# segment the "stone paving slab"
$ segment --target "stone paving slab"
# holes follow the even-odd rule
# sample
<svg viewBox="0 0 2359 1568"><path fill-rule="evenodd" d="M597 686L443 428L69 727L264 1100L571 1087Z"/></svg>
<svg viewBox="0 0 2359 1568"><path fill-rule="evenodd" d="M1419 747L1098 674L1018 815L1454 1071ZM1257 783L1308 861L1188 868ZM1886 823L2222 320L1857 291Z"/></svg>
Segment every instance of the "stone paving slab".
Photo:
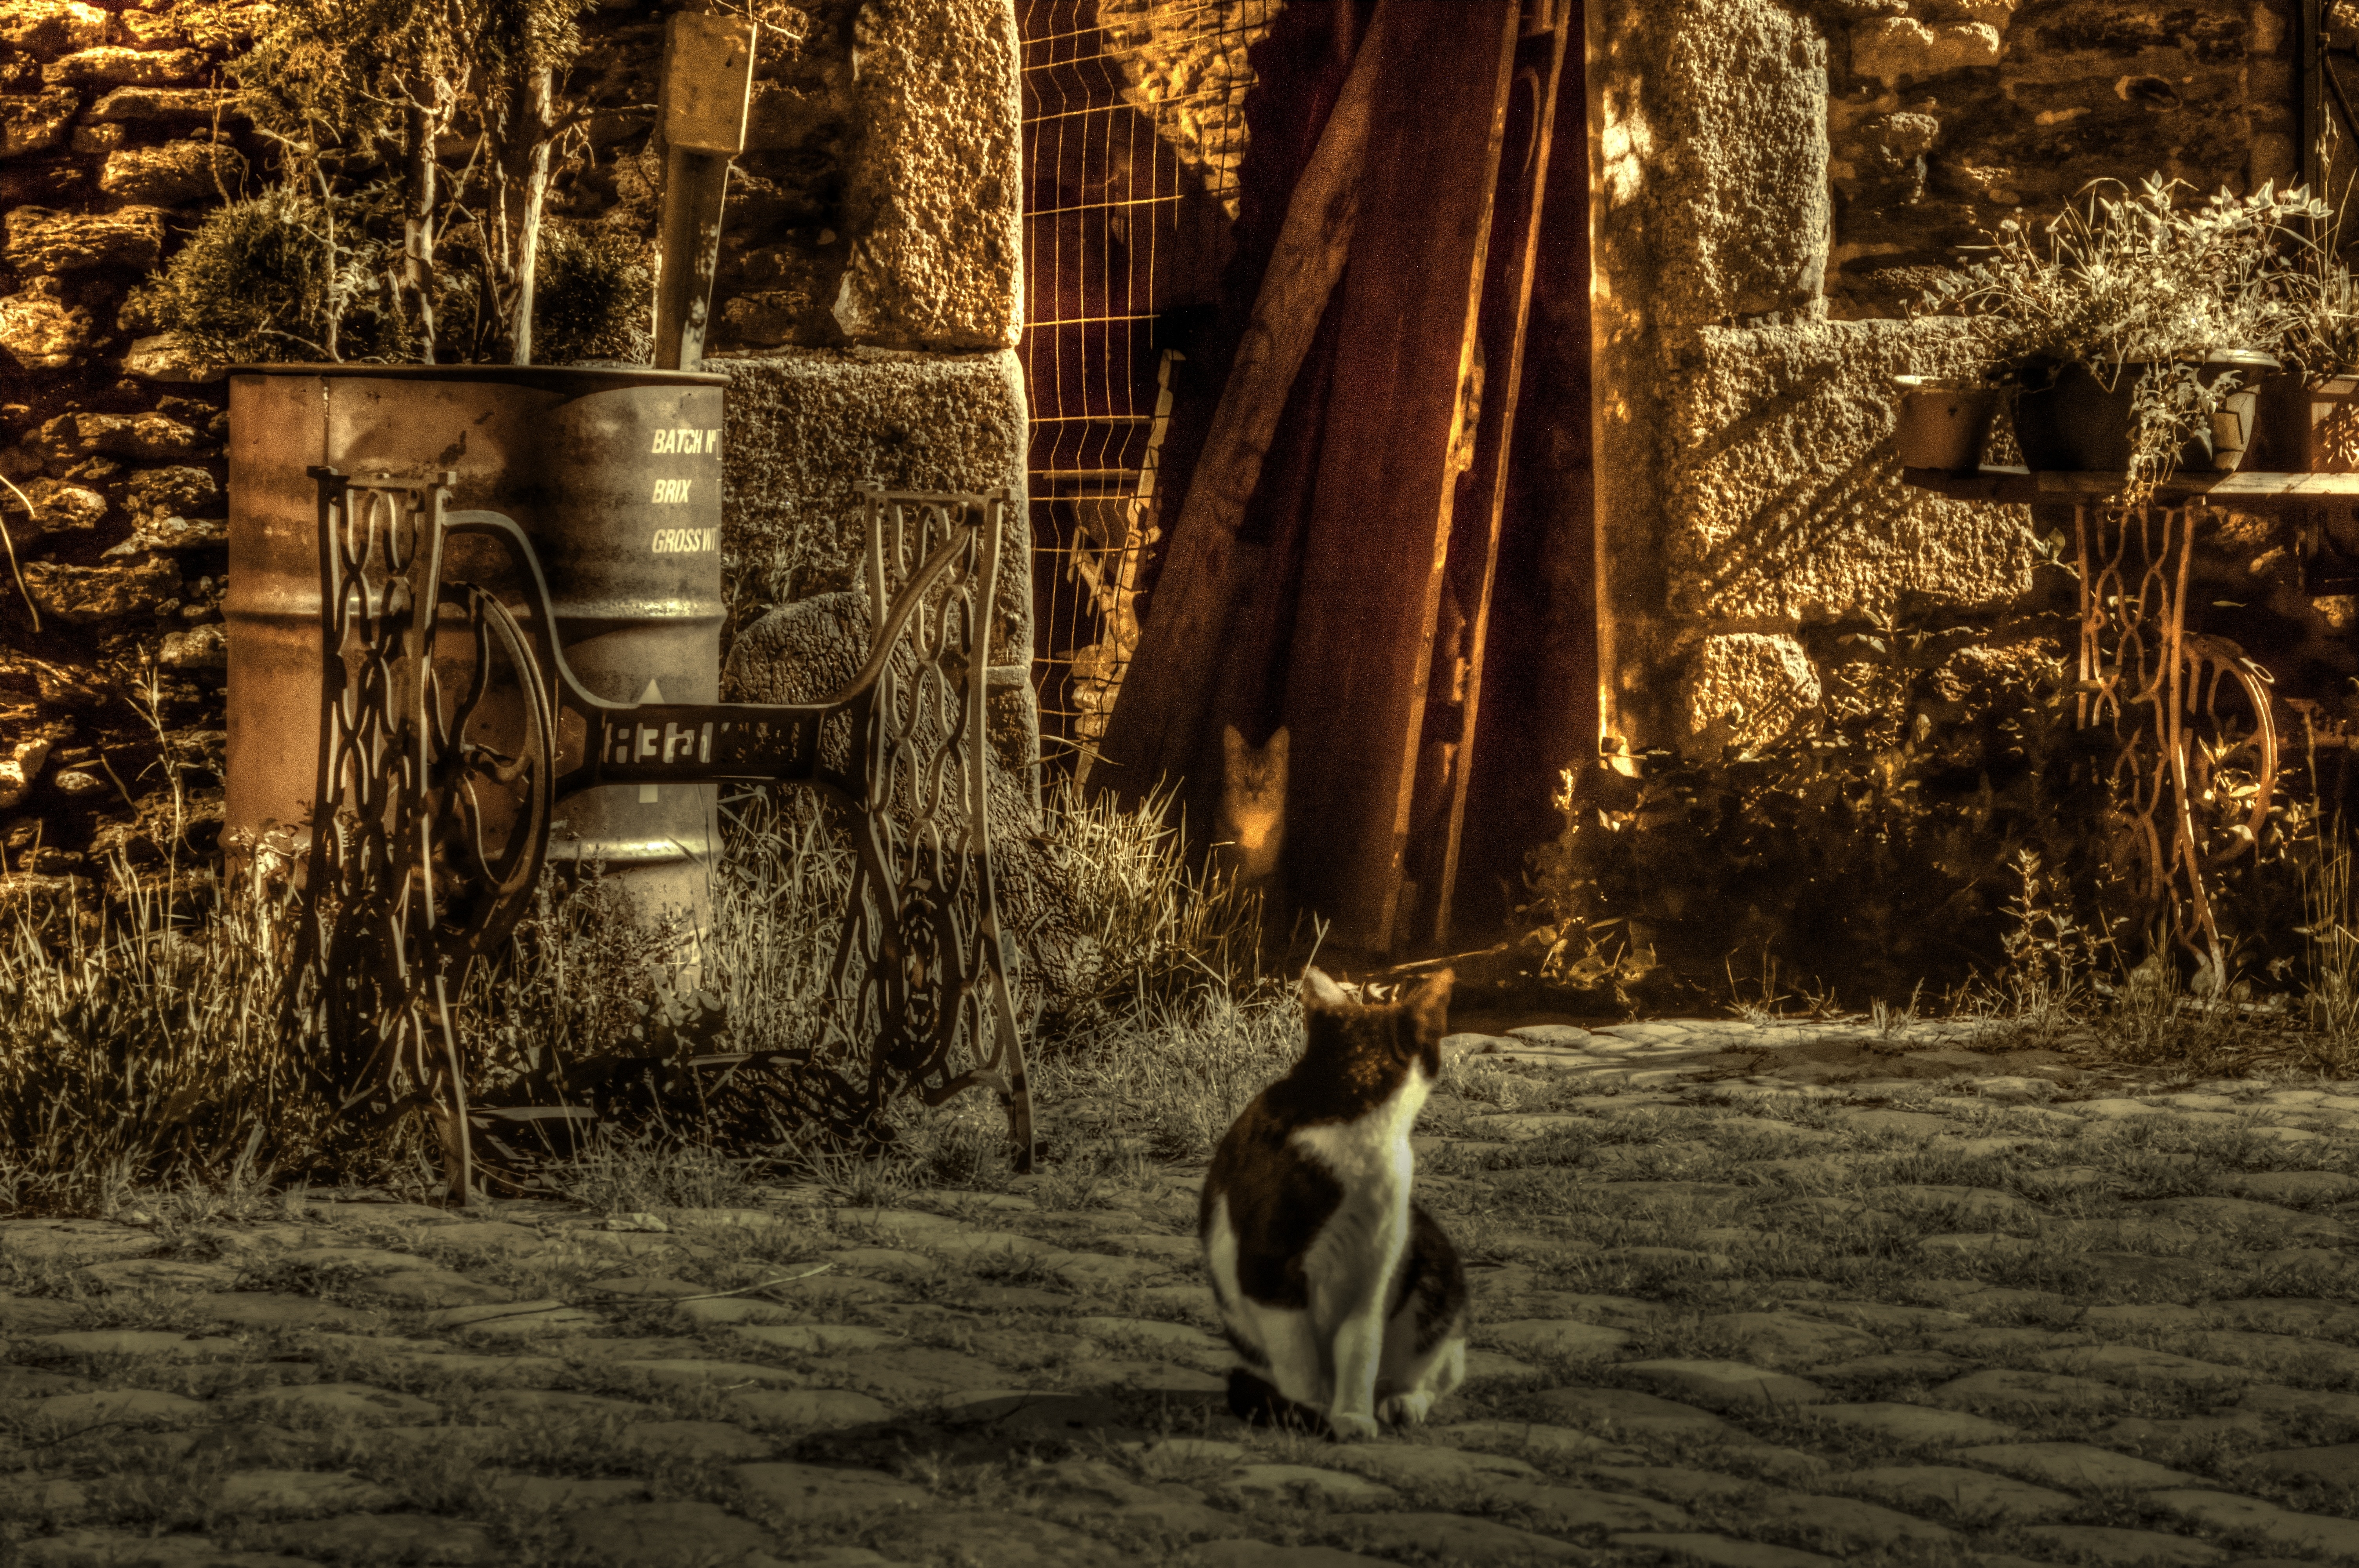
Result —
<svg viewBox="0 0 2359 1568"><path fill-rule="evenodd" d="M604 1564L1186 1563L1213 1568L1397 1563L1701 1563L1799 1568L1831 1563L2258 1564L2359 1558L2359 1082L2151 1084L1951 1026L1658 1022L1457 1034L1419 1143L1425 1199L1462 1239L1478 1301L1468 1384L1423 1431L1340 1447L1240 1425L1223 1408L1227 1351L1194 1255L1194 1166L1151 1167L1073 1204L1049 1177L853 1206L816 1186L771 1190L760 1206L603 1216L537 1202L462 1214L410 1204L311 1199L266 1221L189 1226L0 1219L0 1552L33 1568L557 1562Z"/></svg>

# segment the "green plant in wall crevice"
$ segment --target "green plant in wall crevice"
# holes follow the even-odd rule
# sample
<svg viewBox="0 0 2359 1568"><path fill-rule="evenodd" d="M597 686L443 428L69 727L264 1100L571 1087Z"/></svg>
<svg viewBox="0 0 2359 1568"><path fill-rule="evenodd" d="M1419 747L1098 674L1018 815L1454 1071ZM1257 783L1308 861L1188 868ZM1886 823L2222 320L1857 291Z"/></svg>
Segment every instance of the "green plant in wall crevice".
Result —
<svg viewBox="0 0 2359 1568"><path fill-rule="evenodd" d="M545 214L552 178L581 140L590 110L563 93L562 73L582 47L577 23L584 0L285 0L256 46L231 64L247 113L277 149L277 186L259 198L214 210L157 279L134 297L133 315L179 335L190 352L209 360L531 362L644 358L653 282L642 239L614 225L553 222Z"/></svg>

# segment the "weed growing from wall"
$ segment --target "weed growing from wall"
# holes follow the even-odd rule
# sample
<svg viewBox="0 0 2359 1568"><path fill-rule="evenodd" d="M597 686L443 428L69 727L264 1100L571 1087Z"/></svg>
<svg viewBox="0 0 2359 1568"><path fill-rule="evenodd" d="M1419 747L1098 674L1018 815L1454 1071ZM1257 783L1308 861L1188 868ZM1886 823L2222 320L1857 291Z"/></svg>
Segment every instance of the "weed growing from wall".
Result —
<svg viewBox="0 0 2359 1568"><path fill-rule="evenodd" d="M1659 993L1718 993L1732 973L1825 978L1840 1000L1906 1000L1921 981L1939 987L1998 967L2017 857L2030 850L2078 887L2110 881L2104 790L2107 737L2076 730L2060 665L2032 660L2032 668L1972 656L2037 629L2036 623L1991 632L1897 622L1874 632L1836 636L1822 664L1835 673L1825 700L1768 745L1706 744L1689 754L1648 753L1635 780L1602 768L1566 774L1564 833L1533 857L1531 912L1559 945L1558 971L1576 983L1595 979L1565 971L1580 963Z"/></svg>
<svg viewBox="0 0 2359 1568"><path fill-rule="evenodd" d="M562 99L557 72L578 54L581 0L287 0L254 48L230 67L244 89L241 106L275 148L277 184L261 196L209 211L190 242L133 301L136 317L182 337L198 356L219 362L301 360L372 362L639 361L646 356L653 283L643 241L619 229L552 221L544 211L551 183L579 151L587 111Z"/></svg>
<svg viewBox="0 0 2359 1568"><path fill-rule="evenodd" d="M366 235L364 203L348 199L327 202L296 187L280 187L212 211L163 270L131 294L127 308L135 317L179 333L194 356L212 362L397 358L405 353L404 335L375 307L371 276L384 263L382 246Z"/></svg>

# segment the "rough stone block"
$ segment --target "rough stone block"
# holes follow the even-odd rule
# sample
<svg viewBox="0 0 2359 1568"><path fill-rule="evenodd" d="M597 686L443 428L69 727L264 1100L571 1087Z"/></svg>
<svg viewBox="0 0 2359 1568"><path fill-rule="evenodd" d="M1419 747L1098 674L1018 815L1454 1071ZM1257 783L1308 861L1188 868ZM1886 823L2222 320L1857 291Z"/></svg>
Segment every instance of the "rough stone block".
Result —
<svg viewBox="0 0 2359 1568"><path fill-rule="evenodd" d="M163 640L158 655L159 662L167 667L179 670L227 670L226 628L218 623L209 623L187 631L168 633Z"/></svg>
<svg viewBox="0 0 2359 1568"><path fill-rule="evenodd" d="M1774 741L1801 714L1819 705L1822 696L1818 674L1798 640L1783 633L1741 633L1705 636L1691 656L1683 682L1683 704L1690 731L1701 731L1716 722L1726 720L1734 736L1749 745Z"/></svg>
<svg viewBox="0 0 2359 1568"><path fill-rule="evenodd" d="M104 193L136 201L168 207L218 200L224 189L234 197L242 188L248 169L245 158L234 148L208 142L182 141L154 147L125 147L108 155L98 183Z"/></svg>
<svg viewBox="0 0 2359 1568"><path fill-rule="evenodd" d="M1701 622L1882 615L1905 593L1964 607L1995 606L2027 591L2034 554L2025 509L1954 502L1902 488L1890 438L1897 415L1893 373L1939 372L1956 363L1961 338L1950 323L1872 320L1750 329L1706 328L1678 336L1667 351L1669 602L1673 616Z"/></svg>
<svg viewBox="0 0 2359 1568"><path fill-rule="evenodd" d="M1801 308L1821 295L1829 237L1827 46L1813 21L1769 0L1688 0L1673 8L1623 0L1606 17L1610 58L1601 173L1604 205L1598 261L1625 303L1658 324L1710 321Z"/></svg>
<svg viewBox="0 0 2359 1568"><path fill-rule="evenodd" d="M41 453L52 465L101 455L146 462L172 462L212 455L212 449L189 425L158 413L133 416L80 413L61 415L44 423L25 443Z"/></svg>
<svg viewBox="0 0 2359 1568"><path fill-rule="evenodd" d="M211 89L184 89L125 86L108 92L92 107L88 119L100 123L164 120L212 121L217 114L225 119L244 119L248 117L234 91Z"/></svg>
<svg viewBox="0 0 2359 1568"><path fill-rule="evenodd" d="M21 276L51 275L118 265L151 270L159 259L163 234L162 212L152 207L131 207L114 213L71 213L27 205L6 214L6 259Z"/></svg>
<svg viewBox="0 0 2359 1568"><path fill-rule="evenodd" d="M1005 348L1018 342L1023 327L1019 69L1021 54L1012 0L870 0L858 12L853 122L860 128L846 167L843 210L851 255L833 309L838 326L853 341L899 347Z"/></svg>
<svg viewBox="0 0 2359 1568"><path fill-rule="evenodd" d="M1899 157L1916 157L1931 150L1940 132L1940 122L1930 114L1901 112L1876 115L1860 124L1856 130L1863 140L1886 148Z"/></svg>
<svg viewBox="0 0 2359 1568"><path fill-rule="evenodd" d="M80 94L69 88L55 88L38 93L0 95L0 157L9 157L58 148L67 144L72 119L80 105Z"/></svg>
<svg viewBox="0 0 2359 1568"><path fill-rule="evenodd" d="M179 16L170 13L159 14L126 8L117 17L116 26L125 40L140 49L153 50L185 47L190 41L183 32Z"/></svg>
<svg viewBox="0 0 2359 1568"><path fill-rule="evenodd" d="M31 479L20 487L32 505L38 534L52 535L63 532L83 532L94 529L105 515L109 505L104 496L88 487L50 479Z"/></svg>
<svg viewBox="0 0 2359 1568"><path fill-rule="evenodd" d="M780 351L777 354L710 362L731 377L724 456L723 570L735 579L756 573L774 602L855 587L859 571L863 481L897 489L982 492L1008 487L1020 499L1010 525L1021 530L1028 415L1020 364L1011 352L946 356L858 349ZM1006 623L995 661L1029 656L1027 536L1004 540L1001 614L1021 618Z"/></svg>
<svg viewBox="0 0 2359 1568"><path fill-rule="evenodd" d="M125 352L122 364L125 374L144 380L174 384L200 384L218 382L225 378L225 367L209 363L190 350L186 341L179 334L168 332L134 340Z"/></svg>
<svg viewBox="0 0 2359 1568"><path fill-rule="evenodd" d="M140 615L154 615L179 589L182 578L176 563L168 557L150 557L142 561L86 568L46 562L25 562L22 570L26 585L39 608L71 625L85 625Z"/></svg>
<svg viewBox="0 0 2359 1568"><path fill-rule="evenodd" d="M29 279L23 293L0 299L0 349L22 370L60 370L72 367L87 356L95 341L96 327L89 309L67 303L50 278Z"/></svg>
<svg viewBox="0 0 2359 1568"><path fill-rule="evenodd" d="M108 46L83 49L65 56L42 68L43 81L52 85L159 86L182 84L195 80L209 67L205 56L192 49L151 52L125 47Z"/></svg>
<svg viewBox="0 0 2359 1568"><path fill-rule="evenodd" d="M185 465L175 465L138 472L125 483L126 506L143 522L151 517L201 515L219 503L220 486L209 470Z"/></svg>
<svg viewBox="0 0 2359 1568"><path fill-rule="evenodd" d="M1822 314L1832 221L1827 48L1815 22L1769 0L1601 0L1590 12L1590 47L1600 108L1593 224L1594 276L1583 324L1597 350L1598 427L1592 468L1603 579L1599 600L1605 726L1609 735L1669 738L1683 729L1673 679L1687 629L1669 603L1665 537L1685 522L1666 494L1666 464L1678 444L1662 438L1669 398L1664 336L1707 324Z"/></svg>
<svg viewBox="0 0 2359 1568"><path fill-rule="evenodd" d="M20 804L40 773L51 745L47 740L36 739L16 743L6 757L0 757L0 810L12 810Z"/></svg>
<svg viewBox="0 0 2359 1568"><path fill-rule="evenodd" d="M1858 75L1877 77L1889 86L1902 77L1923 78L1959 70L1998 65L2001 55L2000 28L1984 21L1930 25L1907 17L1879 17L1854 27L1851 37L1851 67Z"/></svg>
<svg viewBox="0 0 2359 1568"><path fill-rule="evenodd" d="M103 44L106 35L107 13L101 7L73 0L0 0L0 44L38 56L51 57Z"/></svg>

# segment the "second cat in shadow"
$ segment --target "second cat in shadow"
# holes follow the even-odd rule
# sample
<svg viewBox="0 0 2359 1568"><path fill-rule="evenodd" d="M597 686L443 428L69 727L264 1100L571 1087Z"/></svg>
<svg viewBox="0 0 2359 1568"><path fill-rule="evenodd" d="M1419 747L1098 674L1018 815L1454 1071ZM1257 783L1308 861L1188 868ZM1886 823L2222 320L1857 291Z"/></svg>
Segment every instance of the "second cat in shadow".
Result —
<svg viewBox="0 0 2359 1568"><path fill-rule="evenodd" d="M1248 745L1236 725L1224 726L1221 790L1210 852L1212 868L1229 876L1240 890L1262 895L1265 934L1281 939L1284 933L1283 882L1279 875L1286 833L1289 743L1288 730L1281 725L1260 748Z"/></svg>

